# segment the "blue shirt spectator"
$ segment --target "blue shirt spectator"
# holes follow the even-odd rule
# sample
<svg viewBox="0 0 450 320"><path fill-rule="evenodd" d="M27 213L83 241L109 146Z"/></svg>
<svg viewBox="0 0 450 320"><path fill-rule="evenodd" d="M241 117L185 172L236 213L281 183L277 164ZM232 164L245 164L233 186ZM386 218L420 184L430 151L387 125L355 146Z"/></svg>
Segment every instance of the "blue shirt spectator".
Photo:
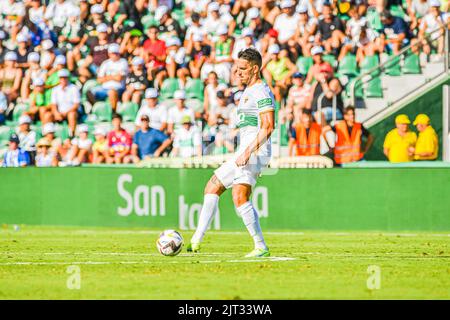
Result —
<svg viewBox="0 0 450 320"><path fill-rule="evenodd" d="M170 140L168 136L159 130L149 127L149 118L146 114L141 117L141 129L136 132L133 139L133 149L137 149L137 156L141 159L146 157L153 156L157 150L161 148L162 144L163 146L161 151L167 146ZM160 151L159 153L155 156L159 156Z"/></svg>
<svg viewBox="0 0 450 320"><path fill-rule="evenodd" d="M24 167L30 165L30 158L28 153L24 151L19 148L19 138L16 134L12 134L9 141L9 150L5 154L3 162L3 167Z"/></svg>

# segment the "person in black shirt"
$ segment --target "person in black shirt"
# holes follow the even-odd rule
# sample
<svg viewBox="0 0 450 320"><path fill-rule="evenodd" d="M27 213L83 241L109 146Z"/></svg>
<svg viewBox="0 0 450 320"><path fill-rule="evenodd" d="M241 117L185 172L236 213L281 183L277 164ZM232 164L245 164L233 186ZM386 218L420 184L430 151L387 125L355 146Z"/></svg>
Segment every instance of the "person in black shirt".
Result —
<svg viewBox="0 0 450 320"><path fill-rule="evenodd" d="M159 20L159 24L157 27L160 35L164 34L168 37L173 36L171 37L176 37L182 40L182 29L179 23L171 17L170 11L167 6L159 6L155 13L155 20Z"/></svg>
<svg viewBox="0 0 450 320"><path fill-rule="evenodd" d="M118 11L119 16L113 25L113 29L114 33L118 34L123 31L127 31L135 28L143 30L142 29L141 19L144 14L145 7L144 6L145 1L127 0L121 0L120 5Z"/></svg>
<svg viewBox="0 0 450 320"><path fill-rule="evenodd" d="M316 40L317 43L321 43L324 48L326 52L330 53L338 57L340 48L346 38L344 25L341 20L337 17L333 15L331 5L330 3L326 2L323 6L322 15L322 19L319 20L318 27L318 32Z"/></svg>
<svg viewBox="0 0 450 320"><path fill-rule="evenodd" d="M249 26L253 31L254 39L259 40L260 40L267 34L269 30L273 28L272 24L267 21L261 17L258 9L256 8L252 8L247 11L247 16L251 19L250 26Z"/></svg>
<svg viewBox="0 0 450 320"><path fill-rule="evenodd" d="M144 65L144 60L140 57L133 57L131 64L131 72L127 75L126 80L126 89L122 97L122 102L127 102L131 101L139 105L145 89L149 87L150 85Z"/></svg>
<svg viewBox="0 0 450 320"><path fill-rule="evenodd" d="M193 42L192 47L188 49L187 55L190 57L189 65L189 69L190 73L193 78L200 78L202 66L207 61L210 56L211 52L211 47L208 45L203 43L203 34L194 34L192 38Z"/></svg>

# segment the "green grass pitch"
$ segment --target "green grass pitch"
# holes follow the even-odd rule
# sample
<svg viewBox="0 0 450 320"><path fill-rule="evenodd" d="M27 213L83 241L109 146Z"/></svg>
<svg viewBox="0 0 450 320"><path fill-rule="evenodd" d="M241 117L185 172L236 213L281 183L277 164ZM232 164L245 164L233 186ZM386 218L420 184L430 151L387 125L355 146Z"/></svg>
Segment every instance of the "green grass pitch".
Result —
<svg viewBox="0 0 450 320"><path fill-rule="evenodd" d="M251 239L246 232L209 231L200 254L188 254L185 250L177 257L163 257L156 251L155 240L161 230L101 228L45 227L22 226L17 231L11 226L4 226L0 231L0 299L450 299L450 235L445 233L322 232L311 231L297 232L264 232L273 257L254 261L243 257L252 247ZM379 266L379 289L368 289L368 278L373 277L368 272L368 266ZM80 289L69 289L67 284L73 283L72 265L79 271ZM193 232L182 232L186 242ZM377 283L369 280L370 287Z"/></svg>

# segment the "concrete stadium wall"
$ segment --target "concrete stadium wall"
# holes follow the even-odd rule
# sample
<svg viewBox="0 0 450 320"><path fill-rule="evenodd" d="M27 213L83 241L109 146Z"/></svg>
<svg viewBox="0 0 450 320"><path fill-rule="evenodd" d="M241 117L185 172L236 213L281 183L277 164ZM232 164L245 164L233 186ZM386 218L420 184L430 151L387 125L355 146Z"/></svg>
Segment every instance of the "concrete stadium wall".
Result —
<svg viewBox="0 0 450 320"><path fill-rule="evenodd" d="M370 150L366 155L366 160L387 160L383 152L383 145L386 134L395 127L395 117L399 114L407 114L412 122L418 113L425 113L430 117L432 125L436 131L441 142L442 132L442 86L445 84L450 84L450 79L447 79L429 90L420 96L406 103L404 107L371 127L369 129L375 136L374 144ZM442 148L439 149L439 159L442 159ZM416 131L411 124L411 128Z"/></svg>
<svg viewBox="0 0 450 320"><path fill-rule="evenodd" d="M213 170L201 169L150 169L128 168L9 168L0 170L0 224L58 225L136 227L195 229L198 213L201 208L203 187ZM262 176L255 190L253 200L259 210L263 229L303 230L307 229L328 230L418 230L429 231L450 230L450 168L424 168L372 169L350 168L346 169L281 169L274 175ZM220 201L220 212L211 225L214 229L231 230L243 230L242 220L235 214L229 190Z"/></svg>

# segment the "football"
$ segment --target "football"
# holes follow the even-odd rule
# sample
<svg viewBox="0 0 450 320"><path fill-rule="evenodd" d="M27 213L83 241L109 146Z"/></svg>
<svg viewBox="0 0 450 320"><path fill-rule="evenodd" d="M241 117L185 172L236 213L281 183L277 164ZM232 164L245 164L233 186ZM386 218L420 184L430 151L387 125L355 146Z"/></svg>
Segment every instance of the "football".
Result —
<svg viewBox="0 0 450 320"><path fill-rule="evenodd" d="M181 251L184 243L184 241L180 233L174 230L164 230L159 236L156 243L158 251L165 256L174 256L178 255Z"/></svg>

